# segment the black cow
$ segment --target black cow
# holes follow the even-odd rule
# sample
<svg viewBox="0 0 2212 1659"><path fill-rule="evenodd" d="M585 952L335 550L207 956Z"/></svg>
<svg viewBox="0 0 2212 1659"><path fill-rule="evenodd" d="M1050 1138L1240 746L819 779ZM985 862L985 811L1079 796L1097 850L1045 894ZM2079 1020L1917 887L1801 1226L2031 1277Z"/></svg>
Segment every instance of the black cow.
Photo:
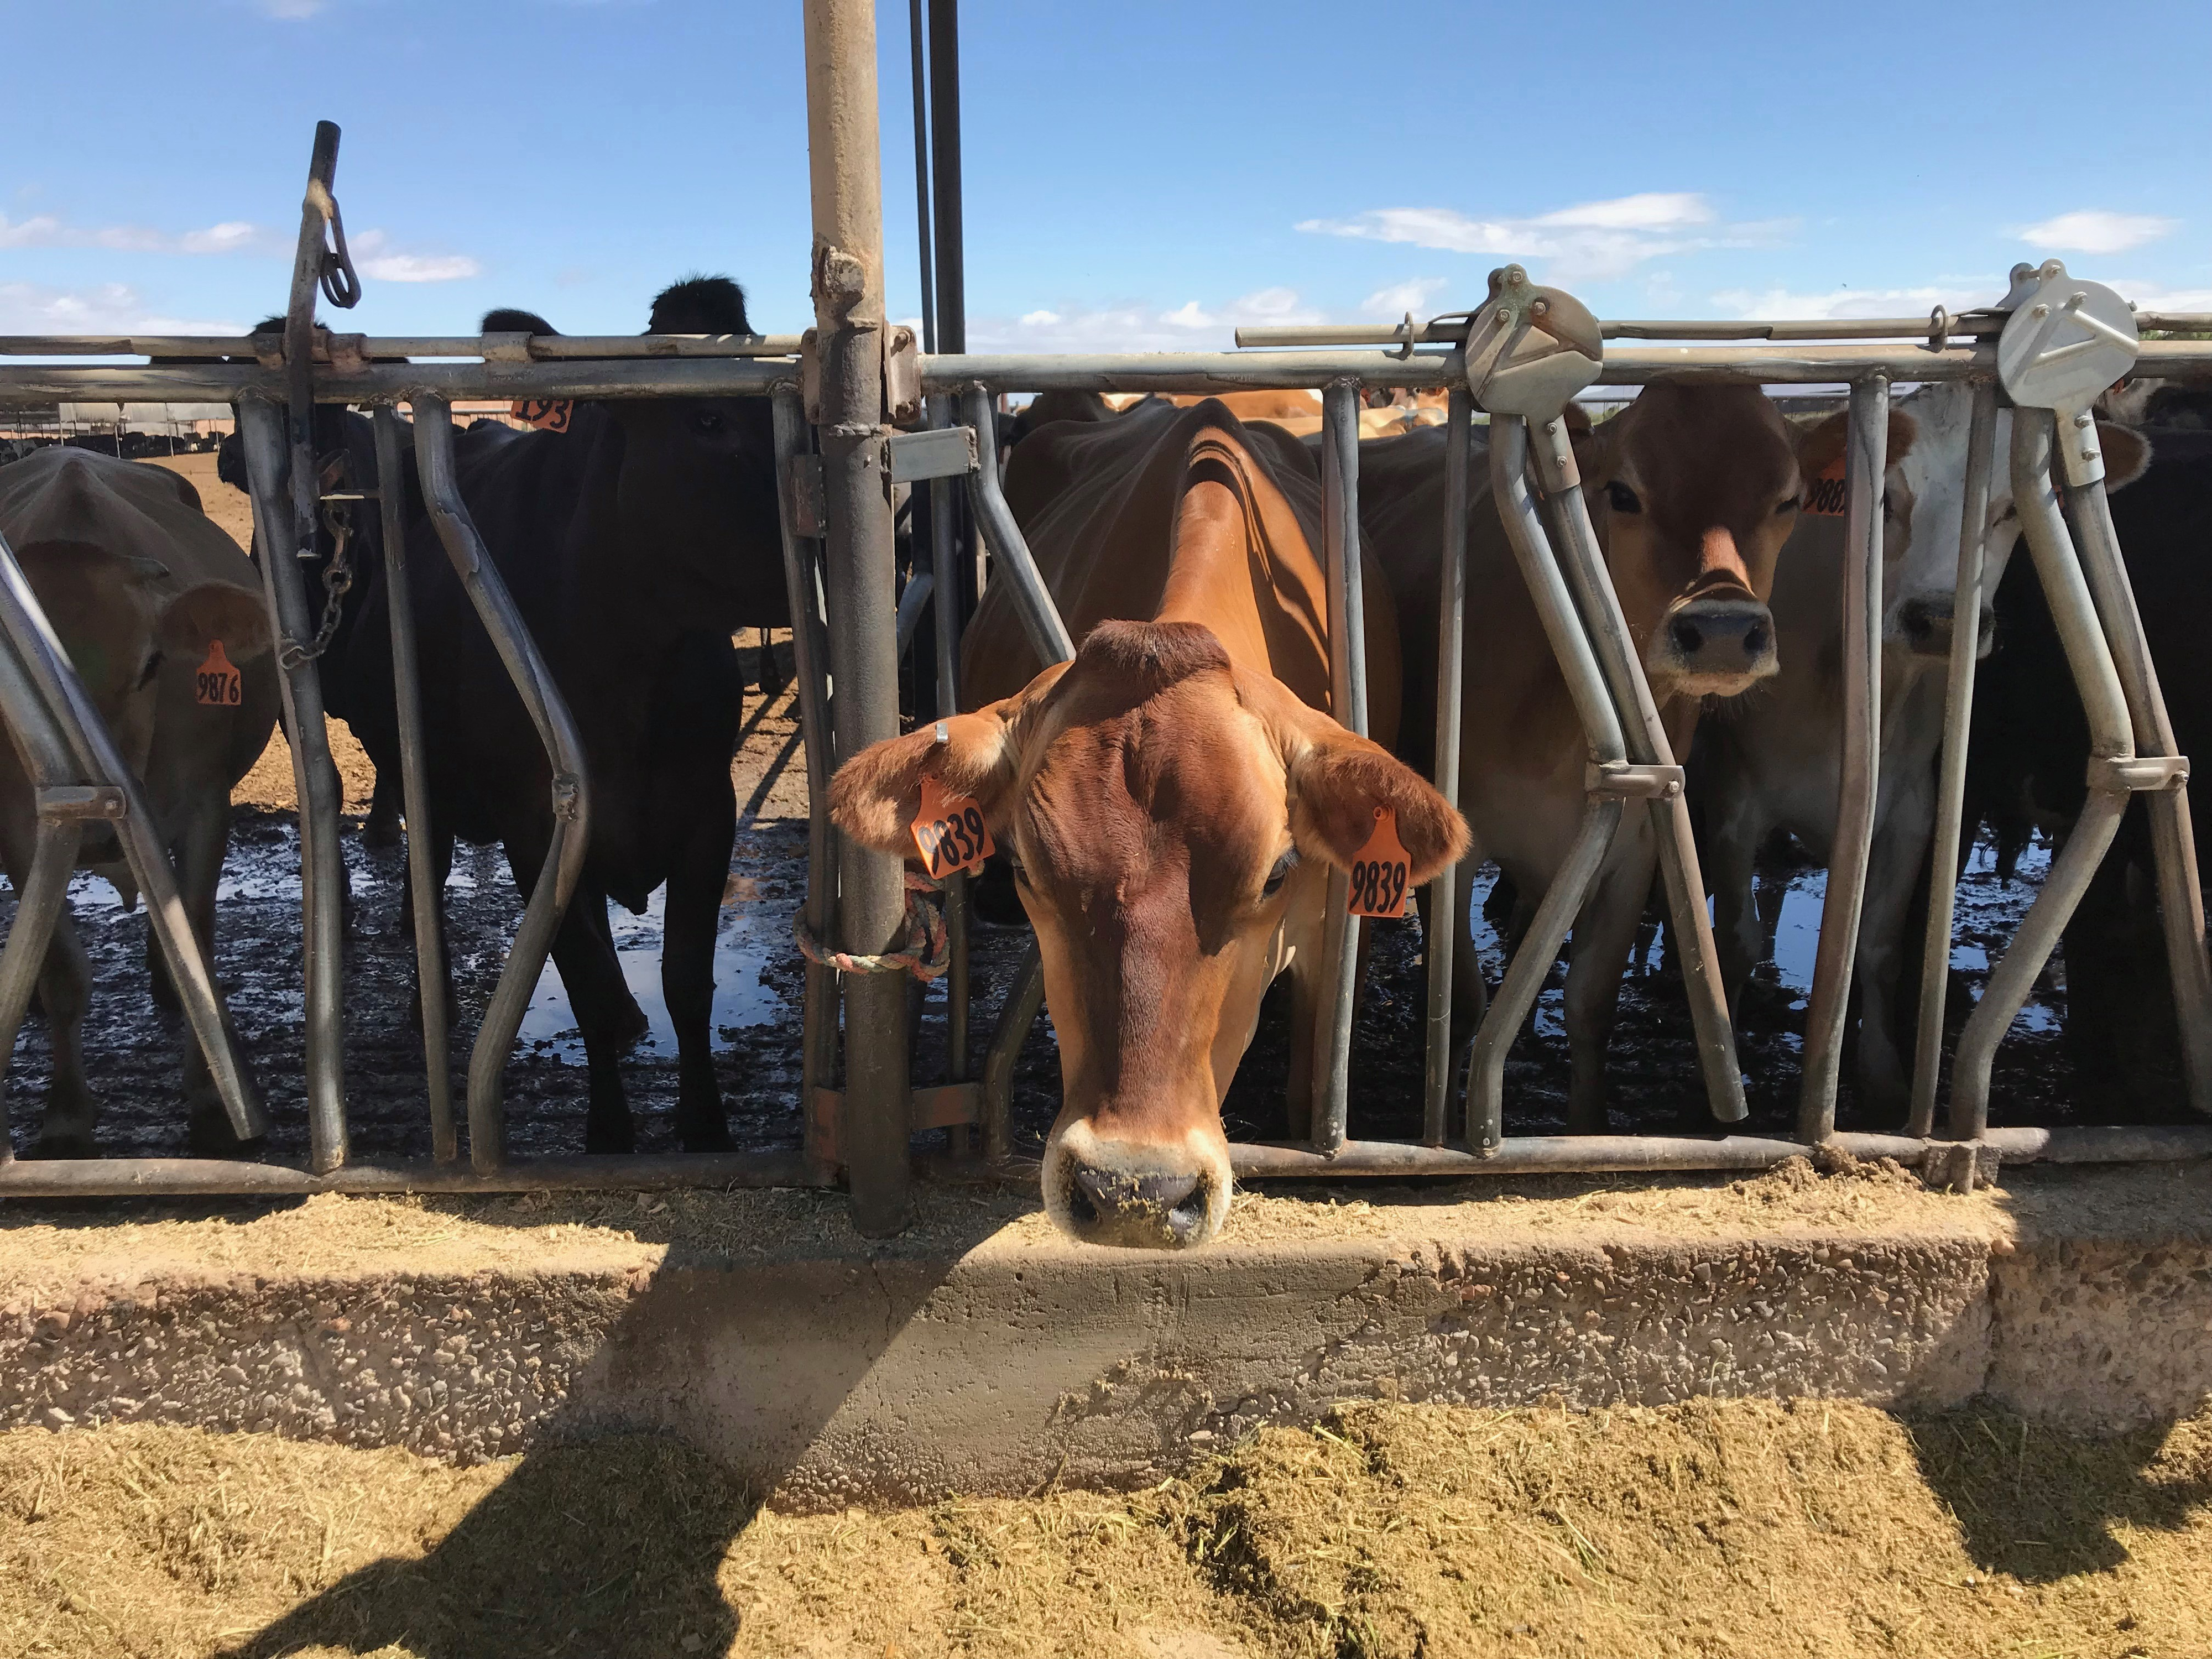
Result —
<svg viewBox="0 0 2212 1659"><path fill-rule="evenodd" d="M1986 823L1995 837L1999 870L2008 879L2035 828L2054 832L2073 823L2085 800L2087 727L2042 589L2023 550L2012 559L1994 601L1997 647L1978 676L1967 769L1966 823ZM2202 623L2212 607L2212 431L2168 428L2144 430L2153 447L2148 471L2111 501L2112 517L2179 749L2195 763L2193 820L2200 871L2212 868L2212 806L2205 794L2212 773L2212 666L2202 651ZM2112 848L2064 935L2068 1045L2080 1080L2112 1085L2119 1109L2140 1118L2147 1099L2172 1106L2179 1064L2171 999L2157 915L2147 815L2140 801L2130 806Z"/></svg>
<svg viewBox="0 0 2212 1659"><path fill-rule="evenodd" d="M464 499L581 731L592 791L590 856L552 952L583 1030L589 1066L588 1150L629 1150L634 1133L616 1063L646 1025L611 942L606 898L638 911L665 881L663 987L680 1046L679 1137L690 1151L729 1144L710 1048L714 944L736 825L732 765L744 680L730 635L738 627L787 627L769 401L761 398L685 398L579 403L566 429L456 446ZM534 886L552 835L549 766L532 725L426 520L410 533L433 823L439 836L504 844L519 888ZM385 589L380 583L345 659L357 732L380 769L397 770ZM718 276L680 281L653 301L649 332L750 333L739 287ZM554 331L528 313L493 313L486 330Z"/></svg>

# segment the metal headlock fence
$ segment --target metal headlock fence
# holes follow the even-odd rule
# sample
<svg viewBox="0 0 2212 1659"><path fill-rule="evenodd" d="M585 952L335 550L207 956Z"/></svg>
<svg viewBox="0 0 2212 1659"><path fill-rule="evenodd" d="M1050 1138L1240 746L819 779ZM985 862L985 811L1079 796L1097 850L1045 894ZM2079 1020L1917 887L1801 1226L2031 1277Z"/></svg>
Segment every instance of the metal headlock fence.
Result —
<svg viewBox="0 0 2212 1659"><path fill-rule="evenodd" d="M1032 644L1047 664L1075 647L1000 487L994 398L1034 391L1321 392L1332 701L1337 717L1364 734L1367 711L1358 556L1358 394L1364 389L1448 392L1446 530L1440 592L1435 783L1455 799L1474 427L1486 414L1488 483L1589 748L1586 804L1571 853L1534 914L1464 1059L1464 1124L1454 1132L1453 952L1427 950L1424 1130L1417 1141L1352 1133L1354 967L1362 922L1346 914L1346 877L1334 873L1310 1129L1299 1144L1232 1144L1238 1177L1762 1169L1824 1141L1931 1168L1970 1185L1993 1159L2130 1161L2212 1155L2212 1127L1990 1128L1990 1061L2137 793L2154 823L2160 894L2191 1100L2212 1112L2212 985L2190 824L2186 760L2177 754L2106 502L2093 398L2117 380L2212 378L2212 339L2142 339L2145 330L2212 333L2212 317L2140 314L2057 262L2017 268L2000 304L1952 317L1813 322L1598 321L1571 295L1494 272L1473 312L1395 326L1243 330L1236 352L1041 356L921 350L884 312L871 9L857 0L813 0L807 9L817 327L805 337L519 335L365 338L313 323L318 288L342 307L358 298L333 195L337 128L319 128L282 336L0 338L0 357L144 356L144 363L0 365L0 403L216 401L234 404L243 434L301 819L308 1166L150 1158L12 1164L0 1134L0 1195L833 1184L842 1178L870 1232L896 1231L917 1168L1014 1175L1009 1109L1015 1057L1044 1000L1033 943L1008 990L979 1068L969 1066L967 892L956 876L943 896L950 957L949 1073L916 1086L903 974L841 971L900 948L910 897L898 857L839 844L826 815L833 767L898 727L897 678L934 568L896 590L890 482L955 481ZM772 400L784 561L810 803L800 1152L517 1158L508 1156L501 1083L532 988L574 890L589 836L592 793L574 722L474 525L455 479L453 400L763 396ZM1673 753L1586 508L1564 410L1593 384L1636 386L1686 372L1747 383L1848 386L1842 791L1807 1027L1796 1139L1727 1133L1747 1115L1678 757ZM1882 476L1893 385L1962 381L1975 388L1954 615L1972 617L1984 600L1983 536L2001 405L2014 410L2007 465L2032 556L2090 721L2089 800L1958 1041L1947 1136L1934 1133L1976 629L1954 629L1911 1120L1896 1134L1838 1134L1836 1093L1879 776ZM374 412L434 1155L428 1161L356 1162L348 1156L336 777L325 738L303 561L322 503L311 432L317 404ZM410 605L398 409L410 410L426 511L530 714L551 768L555 837L477 1037L465 1079L466 1162L452 1101ZM1711 1136L1516 1136L1507 1133L1504 1065L1617 832L1635 811L1649 814L1718 1133ZM9 552L0 544L0 704L40 788L37 856L0 956L0 1041L13 1042L75 863L82 827L112 823L235 1131L267 1127L245 1081L209 964L188 925L143 799ZM933 650L940 716L956 712L960 606L937 605ZM950 489L931 492L930 534L956 593L960 540ZM1449 867L1433 880L1431 915L1465 915ZM951 1130L956 1156L917 1160L917 1132Z"/></svg>

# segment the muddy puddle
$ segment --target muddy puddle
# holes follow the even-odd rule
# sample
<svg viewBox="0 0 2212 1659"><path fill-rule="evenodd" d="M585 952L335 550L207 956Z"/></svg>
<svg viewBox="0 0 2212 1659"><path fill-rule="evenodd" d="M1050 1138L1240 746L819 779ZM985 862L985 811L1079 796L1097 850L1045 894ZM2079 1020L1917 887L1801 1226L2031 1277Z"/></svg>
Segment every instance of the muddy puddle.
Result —
<svg viewBox="0 0 2212 1659"><path fill-rule="evenodd" d="M787 698L750 708L738 771L741 823L718 927L714 1060L738 1145L764 1150L798 1146L799 962L789 930L805 886L804 779ZM240 807L221 896L216 968L276 1125L269 1155L289 1161L305 1157L297 835L289 814ZM355 818L343 838L352 906L345 965L349 1109L356 1156L424 1155L429 1139L402 851L365 848ZM179 1091L181 1023L150 1003L143 909L125 910L104 880L84 875L72 887L72 909L97 969L85 1044L91 1078L105 1104L99 1137L112 1154L178 1155L186 1150ZM1613 1055L1616 1129L1646 1133L1710 1129L1685 1006L1655 927L1646 927L1625 984ZM1412 1137L1419 1133L1424 983L1419 921L1376 924L1357 1033L1351 1132L1360 1138ZM1824 882L1819 872L1771 872L1789 884L1753 1030L1742 1045L1754 1130L1784 1131L1791 1124ZM536 988L507 1078L510 1145L524 1154L580 1151L586 1099L583 1047L558 975L549 965ZM477 1026L521 911L500 850L461 847L447 891L449 955L460 1010L450 1058L458 1107ZM2077 1085L2063 1041L2063 970L2047 974L1997 1060L1995 1120L2013 1124L2164 1115ZM653 1024L623 1065L642 1151L675 1150L676 1048L659 984L659 895L641 917L614 908L611 922L628 981ZM2034 891L2048 854L2032 853L2010 887L2001 885L1984 848L1962 881L1951 1002L1953 1036ZM1541 1133L1563 1128L1567 1082L1562 963L1508 1063L1508 1133ZM1226 1107L1232 1137L1280 1138L1291 1033L1286 984L1272 994ZM1013 1127L1018 1150L1038 1149L1058 1105L1057 1060L1048 1018L1030 1032L1018 1066ZM1026 933L978 917L970 1075L975 1075ZM48 1077L47 1032L35 1012L19 1042L9 1089L15 1145L27 1151ZM946 1076L945 993L940 983L919 999L915 1077L924 1083ZM1849 1056L1839 1120L1845 1127L1894 1128L1861 1112L1849 1086ZM1496 932L1483 923L1486 974L1494 987L1504 964ZM13 896L0 896L0 922L12 921ZM1474 896L1478 916L1491 884L1486 877Z"/></svg>

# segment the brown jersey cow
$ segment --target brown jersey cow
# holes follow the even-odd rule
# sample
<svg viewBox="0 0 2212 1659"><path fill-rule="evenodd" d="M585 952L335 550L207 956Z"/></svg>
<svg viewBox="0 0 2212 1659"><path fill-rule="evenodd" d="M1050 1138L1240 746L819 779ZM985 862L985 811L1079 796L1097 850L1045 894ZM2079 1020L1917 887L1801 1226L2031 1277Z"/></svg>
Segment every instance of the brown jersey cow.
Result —
<svg viewBox="0 0 2212 1659"><path fill-rule="evenodd" d="M1226 1216L1231 1181L1218 1107L1255 1026L1262 993L1279 972L1293 974L1297 1030L1311 1031L1318 1007L1328 868L1346 868L1390 810L1418 883L1461 854L1467 831L1452 806L1385 748L1396 721L1395 629L1378 585L1365 621L1375 742L1351 734L1330 717L1327 592L1318 545L1321 494L1311 458L1293 439L1262 426L1247 427L1211 399L1195 407L1043 428L1018 449L1006 489L1079 652L1073 663L1041 670L1003 583L993 586L968 633L963 670L966 714L869 748L839 771L832 805L840 830L870 847L907 851L924 775L978 802L1000 847L1012 852L1018 894L1036 931L1061 1060L1064 1102L1048 1142L1042 1187L1048 1212L1066 1232L1097 1242L1175 1248L1212 1238ZM1292 1099L1310 1087L1311 1058L1301 1044L1293 1055Z"/></svg>

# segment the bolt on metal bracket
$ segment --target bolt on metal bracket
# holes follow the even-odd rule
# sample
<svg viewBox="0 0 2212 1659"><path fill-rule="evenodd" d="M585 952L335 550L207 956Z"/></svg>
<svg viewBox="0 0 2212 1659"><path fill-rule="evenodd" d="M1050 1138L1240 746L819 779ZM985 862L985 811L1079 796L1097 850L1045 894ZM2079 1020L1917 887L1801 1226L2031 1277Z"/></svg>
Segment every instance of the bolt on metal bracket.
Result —
<svg viewBox="0 0 2212 1659"><path fill-rule="evenodd" d="M1585 791L1591 796L1624 799L1671 799L1680 795L1685 787L1685 769L1680 765L1638 764L1622 762L1591 763L1585 768Z"/></svg>
<svg viewBox="0 0 2212 1659"><path fill-rule="evenodd" d="M36 790L37 815L42 822L52 823L91 820L119 820L128 816L127 798L120 788L109 787L49 786Z"/></svg>

